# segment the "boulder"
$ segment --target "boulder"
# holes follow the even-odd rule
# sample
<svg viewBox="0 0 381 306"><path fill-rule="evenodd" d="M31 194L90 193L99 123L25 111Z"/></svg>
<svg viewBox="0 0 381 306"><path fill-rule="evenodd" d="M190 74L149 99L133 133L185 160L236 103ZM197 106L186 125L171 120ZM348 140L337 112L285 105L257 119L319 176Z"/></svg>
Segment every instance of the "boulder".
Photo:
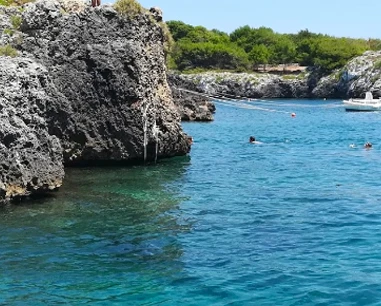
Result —
<svg viewBox="0 0 381 306"><path fill-rule="evenodd" d="M163 21L163 14L161 9L157 7L151 7L153 8L149 8L151 9L149 10L152 15L156 21L161 22Z"/></svg>

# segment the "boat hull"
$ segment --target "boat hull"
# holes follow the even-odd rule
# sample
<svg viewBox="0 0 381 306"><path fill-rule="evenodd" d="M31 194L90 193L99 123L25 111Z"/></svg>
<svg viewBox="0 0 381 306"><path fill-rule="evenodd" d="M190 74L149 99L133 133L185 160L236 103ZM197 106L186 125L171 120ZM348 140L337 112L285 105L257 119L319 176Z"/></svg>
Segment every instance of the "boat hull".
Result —
<svg viewBox="0 0 381 306"><path fill-rule="evenodd" d="M359 112L364 112L381 111L381 100L379 99L375 99L371 100L345 100L343 101L344 105L346 111Z"/></svg>
<svg viewBox="0 0 381 306"><path fill-rule="evenodd" d="M347 107L344 109L348 112L369 112L378 111L380 110L370 109L360 109L352 108L348 107L347 109Z"/></svg>

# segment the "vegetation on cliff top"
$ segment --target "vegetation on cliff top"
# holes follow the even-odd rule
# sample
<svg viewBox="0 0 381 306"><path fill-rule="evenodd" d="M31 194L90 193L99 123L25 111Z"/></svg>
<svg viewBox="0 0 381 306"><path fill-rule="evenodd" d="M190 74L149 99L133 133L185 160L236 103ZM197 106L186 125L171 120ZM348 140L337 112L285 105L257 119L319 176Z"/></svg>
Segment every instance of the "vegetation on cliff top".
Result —
<svg viewBox="0 0 381 306"><path fill-rule="evenodd" d="M29 2L33 2L35 0L0 0L0 5L7 6L20 6Z"/></svg>
<svg viewBox="0 0 381 306"><path fill-rule="evenodd" d="M0 46L0 56L3 56L16 57L18 54L17 50L13 48L13 47L9 45L4 45L6 46Z"/></svg>
<svg viewBox="0 0 381 306"><path fill-rule="evenodd" d="M144 12L145 10L137 1L133 0L118 0L114 5L115 10L121 14L126 16L133 17Z"/></svg>
<svg viewBox="0 0 381 306"><path fill-rule="evenodd" d="M114 5L115 10L122 15L129 17L135 17L140 14L148 13L150 14L148 10L144 8L135 0L118 0ZM168 65L172 65L173 61L170 54L172 51L175 43L167 24L161 21L156 21L151 15L150 17L151 21L158 24L161 27L164 38L164 51L166 59Z"/></svg>
<svg viewBox="0 0 381 306"><path fill-rule="evenodd" d="M216 30L208 30L201 26L192 26L179 21L169 21L167 23L175 41L175 45L171 54L173 60L170 68L184 71L194 69L227 69L239 71L252 69L257 70L260 65L275 64L298 63L304 66L316 66L327 72L344 66L347 61L367 50L381 50L381 40L371 39L367 40L347 38L339 38L326 35L313 33L307 30L303 30L296 34L280 34L267 27L253 28L246 26L241 27L229 34Z"/></svg>
<svg viewBox="0 0 381 306"><path fill-rule="evenodd" d="M329 72L343 66L352 58L361 54L367 50L381 50L381 39L363 39L339 38L326 35L313 33L305 29L295 34L282 34L274 32L271 28L262 27L258 28L252 28L246 25L237 29L230 34L215 29L209 30L201 26L194 26L178 21L170 21L166 23L159 22L165 37L165 52L169 68L183 71L199 69L228 70L239 71L258 70L260 66L285 64L290 63L298 63L303 66L312 66L319 67L322 71ZM147 11L135 0L117 0L113 6L120 14L132 18ZM13 6L23 5L34 0L0 0L0 5ZM13 29L6 29L5 32L9 34L21 25L21 16L12 16Z"/></svg>

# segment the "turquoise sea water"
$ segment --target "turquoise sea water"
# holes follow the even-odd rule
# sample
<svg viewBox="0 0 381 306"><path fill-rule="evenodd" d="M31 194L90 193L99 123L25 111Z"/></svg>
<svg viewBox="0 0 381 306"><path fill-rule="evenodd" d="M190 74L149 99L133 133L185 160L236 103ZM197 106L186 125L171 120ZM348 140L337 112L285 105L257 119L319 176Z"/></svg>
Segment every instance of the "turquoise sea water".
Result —
<svg viewBox="0 0 381 306"><path fill-rule="evenodd" d="M125 168L69 169L64 187L52 197L0 208L0 305L7 305L330 305L381 305L381 113L346 113L338 101L279 100L259 103L260 107L280 111L272 112L218 105L214 123L183 123L184 128L195 140L190 156L162 161L156 166ZM256 145L247 143L251 134L264 144ZM373 143L373 149L367 151L361 147L367 140ZM296 112L295 118L284 112ZM358 144L356 148L349 148L350 143Z"/></svg>

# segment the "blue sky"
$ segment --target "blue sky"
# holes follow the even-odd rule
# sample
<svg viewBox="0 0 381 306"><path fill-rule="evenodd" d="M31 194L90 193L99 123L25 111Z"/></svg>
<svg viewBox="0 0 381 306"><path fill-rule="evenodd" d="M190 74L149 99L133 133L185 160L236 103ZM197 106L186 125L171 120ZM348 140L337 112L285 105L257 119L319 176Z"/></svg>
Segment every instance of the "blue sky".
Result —
<svg viewBox="0 0 381 306"><path fill-rule="evenodd" d="M307 29L313 32L339 36L359 38L381 38L381 0L279 0L138 0L146 9L156 5L163 10L164 20L180 20L191 25L202 25L209 29L215 28L229 33L239 27L247 24L253 27L267 26L280 33L296 33L302 29ZM105 0L109 2L113 0Z"/></svg>

